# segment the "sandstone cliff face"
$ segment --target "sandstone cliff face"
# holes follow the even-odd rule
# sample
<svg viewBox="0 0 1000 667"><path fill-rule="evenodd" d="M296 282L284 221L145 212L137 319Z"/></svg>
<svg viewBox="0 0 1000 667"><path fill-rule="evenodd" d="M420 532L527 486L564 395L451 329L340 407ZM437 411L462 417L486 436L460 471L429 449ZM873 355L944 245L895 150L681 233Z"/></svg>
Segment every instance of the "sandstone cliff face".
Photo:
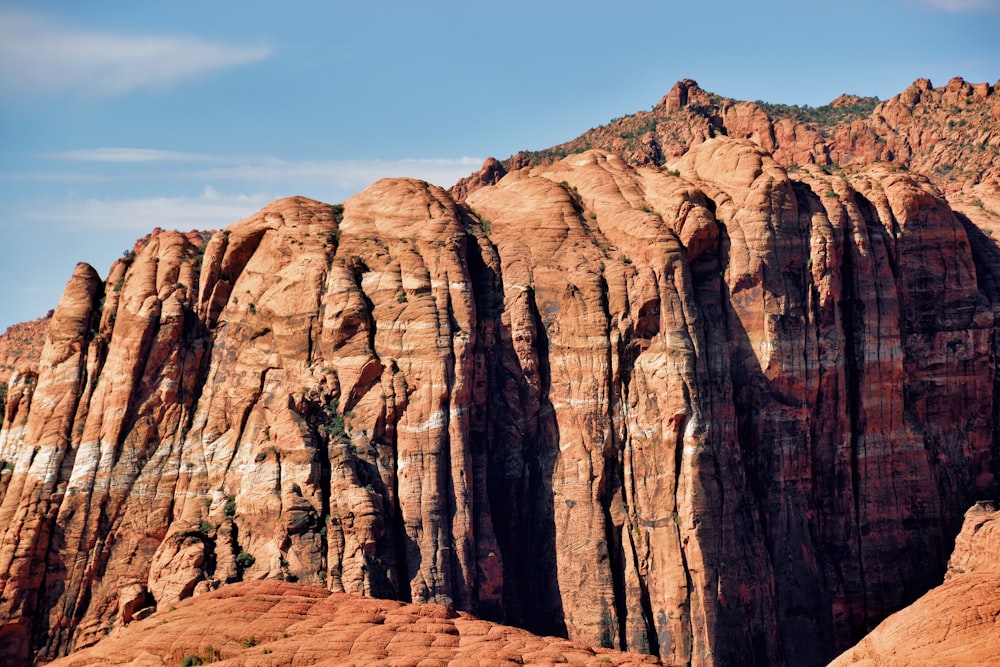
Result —
<svg viewBox="0 0 1000 667"><path fill-rule="evenodd" d="M459 204L438 187L406 179L380 181L339 208L296 197L279 201L208 239L159 230L101 281L89 266L78 267L51 322L35 382L11 387L0 439L0 457L14 464L0 475L0 655L16 664L62 656L156 610L241 579L284 579L344 592L441 604L544 634L659 655L669 665L822 664L885 617L937 583L966 506L995 492L997 413L997 291L986 238L974 238L927 180L878 166L846 177L810 165L790 173L754 142L718 138L700 143L668 170L635 166L599 150L485 179Z"/></svg>
<svg viewBox="0 0 1000 667"><path fill-rule="evenodd" d="M26 404L22 404L22 399L31 392L37 379L37 372L42 350L49 328L52 312L47 317L13 325L0 337L0 422L6 419L12 422L26 419ZM12 462L0 459L0 470L12 466Z"/></svg>
<svg viewBox="0 0 1000 667"><path fill-rule="evenodd" d="M963 666L991 665L1000 663L1000 647L996 642L1000 612L1000 514L991 505L975 505L966 515L965 522L956 542L944 583L928 592L911 605L889 617L854 647L837 658L830 667L845 667L852 665L908 666L925 664Z"/></svg>

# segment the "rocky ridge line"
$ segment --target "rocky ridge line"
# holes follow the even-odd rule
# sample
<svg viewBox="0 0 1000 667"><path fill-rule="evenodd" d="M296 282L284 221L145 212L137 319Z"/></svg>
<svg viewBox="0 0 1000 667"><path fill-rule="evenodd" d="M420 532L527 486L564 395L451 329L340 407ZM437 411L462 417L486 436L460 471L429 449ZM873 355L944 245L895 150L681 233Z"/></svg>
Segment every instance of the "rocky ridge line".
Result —
<svg viewBox="0 0 1000 667"><path fill-rule="evenodd" d="M781 166L794 169L806 164L817 164L829 171L858 168L885 161L929 178L945 195L951 205L995 239L1000 239L1000 132L1000 95L996 84L968 82L955 76L943 87L935 88L929 79L920 79L887 101L844 94L821 108L733 100L704 90L692 79L680 80L652 109L624 116L564 143L540 151L523 151L481 172L490 174L553 161L594 148L616 153L632 164L670 167L692 147L718 135L750 140L768 151ZM460 199L477 186L481 177L475 174L459 182L451 191Z"/></svg>
<svg viewBox="0 0 1000 667"><path fill-rule="evenodd" d="M766 150L783 166L814 164L838 168L892 162L932 178L943 191L952 191L983 182L997 184L996 158L1000 155L1000 138L996 125L1000 103L995 84L967 82L957 76L938 89L927 79L919 79L904 91L886 101L843 94L826 106L817 108L734 100L703 90L693 79L680 80L650 111L639 111L593 129L570 141L539 151L523 151L503 162L506 169L544 163L593 148L614 152L631 164L669 166L695 145L718 135L750 140Z"/></svg>

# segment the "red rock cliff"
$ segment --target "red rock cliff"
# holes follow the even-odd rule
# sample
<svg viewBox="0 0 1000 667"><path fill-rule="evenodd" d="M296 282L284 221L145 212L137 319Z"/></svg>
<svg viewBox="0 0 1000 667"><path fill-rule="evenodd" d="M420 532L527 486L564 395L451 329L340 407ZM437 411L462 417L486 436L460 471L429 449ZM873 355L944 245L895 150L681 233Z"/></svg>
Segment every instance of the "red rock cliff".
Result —
<svg viewBox="0 0 1000 667"><path fill-rule="evenodd" d="M285 579L345 592L442 604L545 634L660 655L668 665L820 664L939 581L963 512L978 496L995 494L997 411L997 288L987 280L990 245L970 232L925 179L879 167L836 177L810 165L790 174L764 150L749 141L720 138L702 142L667 172L594 151L487 179L459 205L442 189L408 179L379 181L340 208L300 198L283 199L208 239L159 230L101 281L90 267L78 267L50 323L35 382L9 389L0 448L0 592L0 655L13 664L49 659L87 645L135 618L241 579Z"/></svg>

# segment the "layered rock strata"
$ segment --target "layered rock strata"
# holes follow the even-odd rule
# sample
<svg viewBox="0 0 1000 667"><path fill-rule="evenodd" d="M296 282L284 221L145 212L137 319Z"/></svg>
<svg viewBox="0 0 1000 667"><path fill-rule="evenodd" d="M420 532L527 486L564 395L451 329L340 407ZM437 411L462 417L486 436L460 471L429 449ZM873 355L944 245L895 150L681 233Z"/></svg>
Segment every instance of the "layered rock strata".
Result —
<svg viewBox="0 0 1000 667"><path fill-rule="evenodd" d="M339 207L299 198L283 199L208 239L160 230L101 280L89 266L78 267L51 322L35 383L11 382L0 440L0 458L12 463L0 476L0 655L14 664L63 656L146 614L241 579L284 579L344 592L444 605L547 635L658 655L669 665L823 664L885 617L939 582L965 507L996 492L998 289L988 278L989 245L958 218L926 179L877 166L848 177L808 166L790 173L752 142L718 137L694 148L670 170L634 166L594 150L545 166L493 173L460 204L439 188L407 179L381 181Z"/></svg>

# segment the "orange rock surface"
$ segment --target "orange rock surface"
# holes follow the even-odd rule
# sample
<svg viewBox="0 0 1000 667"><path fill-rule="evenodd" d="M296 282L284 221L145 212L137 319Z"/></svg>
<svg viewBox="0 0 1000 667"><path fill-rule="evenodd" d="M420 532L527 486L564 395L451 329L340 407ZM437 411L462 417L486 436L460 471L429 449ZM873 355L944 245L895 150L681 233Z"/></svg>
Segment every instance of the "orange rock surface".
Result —
<svg viewBox="0 0 1000 667"><path fill-rule="evenodd" d="M865 666L870 667L897 667L921 665L960 666L974 667L1000 664L1000 644L996 640L1000 633L1000 513L991 507L975 506L967 513L964 526L958 537L944 583L934 588L904 609L890 616L854 647L837 658L829 667Z"/></svg>
<svg viewBox="0 0 1000 667"><path fill-rule="evenodd" d="M243 581L284 580L346 593L440 605L575 642L655 654L671 665L820 665L939 582L967 506L997 493L1000 250L976 220L956 214L931 178L883 164L838 171L811 164L788 168L759 140L707 134L663 166L638 166L598 149L508 171L491 161L460 202L439 187L408 179L381 180L340 206L288 197L211 236L156 230L101 278L87 265L78 266L52 318L37 367L9 385L0 442L0 660L16 665L62 657L143 618ZM709 95L686 83L661 104L672 113L695 113ZM761 115L750 105L724 107L752 135Z"/></svg>
<svg viewBox="0 0 1000 667"><path fill-rule="evenodd" d="M523 630L485 622L441 605L413 604L360 597L287 582L261 581L240 583L185 601L114 631L95 645L49 664L53 667L83 667L108 664L174 667L194 655L207 664L227 666L291 666L392 665L396 667L500 667L510 665L660 665L654 656L622 653L553 637L538 637Z"/></svg>

